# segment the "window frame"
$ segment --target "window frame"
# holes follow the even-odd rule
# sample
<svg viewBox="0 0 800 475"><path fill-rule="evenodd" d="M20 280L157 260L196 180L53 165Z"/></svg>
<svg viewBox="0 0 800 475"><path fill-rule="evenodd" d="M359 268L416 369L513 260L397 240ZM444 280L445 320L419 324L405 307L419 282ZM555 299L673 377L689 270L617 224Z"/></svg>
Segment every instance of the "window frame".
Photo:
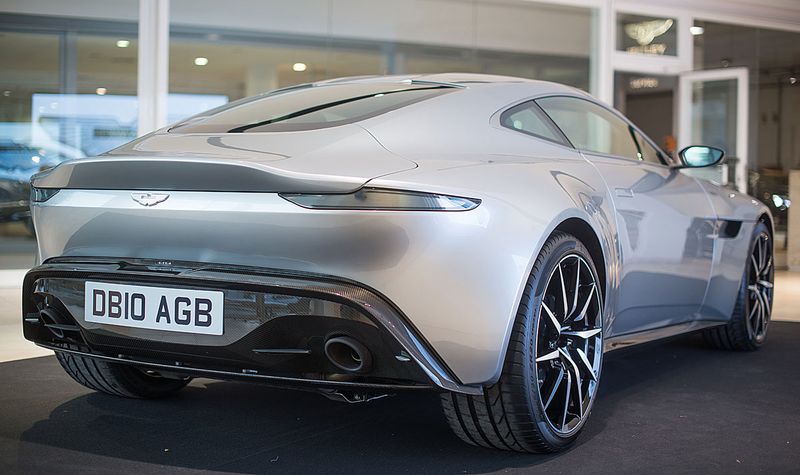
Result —
<svg viewBox="0 0 800 475"><path fill-rule="evenodd" d="M635 131L652 147L660 153L660 163L651 162L645 160L613 154L609 154L580 148L575 146L569 141L570 146L581 153L625 160L670 168L671 166L667 159L668 155L659 147L638 127L620 112L590 97L585 97L577 95L558 93L560 94L546 94L539 96L531 100L536 101L543 99L560 97L565 98L569 98L590 103L600 107L613 114L625 123L634 145L641 155L641 146L636 138L636 134L631 134L631 130ZM559 130L564 137L568 138L543 107L537 102L537 105L542 111Z"/></svg>

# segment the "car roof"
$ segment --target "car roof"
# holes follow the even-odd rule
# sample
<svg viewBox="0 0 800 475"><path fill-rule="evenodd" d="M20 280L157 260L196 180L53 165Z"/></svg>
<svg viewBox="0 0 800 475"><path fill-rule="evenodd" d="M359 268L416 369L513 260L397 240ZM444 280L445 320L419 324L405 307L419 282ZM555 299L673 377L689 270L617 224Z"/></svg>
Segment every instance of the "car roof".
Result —
<svg viewBox="0 0 800 475"><path fill-rule="evenodd" d="M450 72L451 73L421 74L395 75L376 75L345 77L315 82L313 85L317 86L365 83L426 83L448 85L480 90L484 87L490 87L494 89L505 86L517 90L524 90L530 95L534 95L550 93L578 93L582 95L586 95L585 91L566 85L553 82L508 76L487 74Z"/></svg>

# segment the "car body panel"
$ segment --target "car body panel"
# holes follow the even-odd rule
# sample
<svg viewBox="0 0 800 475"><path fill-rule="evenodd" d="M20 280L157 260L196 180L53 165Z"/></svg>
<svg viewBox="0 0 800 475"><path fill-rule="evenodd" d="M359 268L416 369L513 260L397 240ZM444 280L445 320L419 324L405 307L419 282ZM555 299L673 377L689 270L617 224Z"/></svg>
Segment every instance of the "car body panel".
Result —
<svg viewBox="0 0 800 475"><path fill-rule="evenodd" d="M662 165L622 158L587 155L607 183L614 206L623 263L619 298L613 326L616 334L633 333L686 322L695 319L705 296L708 279L711 272L716 216L701 187L694 178Z"/></svg>
<svg viewBox="0 0 800 475"><path fill-rule="evenodd" d="M349 79L368 81L463 81L462 89L352 124L310 132L197 135L172 135L165 129L100 157L66 164L37 179L35 186L69 187L71 170L98 164L136 162L145 170L156 161L190 168L197 163L215 163L285 178L280 188L238 190L234 184L212 192L188 181L166 190L168 198L148 208L131 199L133 191L146 189L146 181L117 181L112 187L95 174L92 186L63 189L46 202L33 205L42 261L59 256L133 258L251 266L337 276L374 288L402 311L426 342L464 385L487 385L499 379L511 330L531 267L548 236L567 219L581 219L597 236L605 265L605 336L609 350L616 342L639 342L726 321L745 265L752 224L769 211L741 197L732 199L720 188L702 183L676 170L632 161L585 156L572 148L506 129L496 121L500 112L523 101L549 94L588 96L569 87L543 82L469 75L438 75L391 78ZM298 192L346 192L365 186L461 196L482 200L474 210L454 212L305 209L278 196L291 181ZM716 232L724 219L746 222L738 235L722 243ZM614 195L617 188L630 188L641 201L631 207ZM674 295L677 308L664 309ZM654 302L642 301L649 290Z"/></svg>
<svg viewBox="0 0 800 475"><path fill-rule="evenodd" d="M298 132L208 135L204 134L175 135L164 132L149 135L100 157L66 162L59 167L37 178L37 186L47 188L111 189L168 189L189 191L328 192L346 192L356 190L373 177L414 168L416 164L387 151L366 131L358 125L351 124L327 129Z"/></svg>

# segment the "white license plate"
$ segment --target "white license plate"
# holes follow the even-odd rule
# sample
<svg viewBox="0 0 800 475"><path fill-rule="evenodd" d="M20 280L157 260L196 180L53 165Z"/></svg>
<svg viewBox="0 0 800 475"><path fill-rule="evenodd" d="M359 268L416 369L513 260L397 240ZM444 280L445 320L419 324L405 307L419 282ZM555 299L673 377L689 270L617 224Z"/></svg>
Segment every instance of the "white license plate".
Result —
<svg viewBox="0 0 800 475"><path fill-rule="evenodd" d="M85 320L89 322L138 328L200 334L223 335L223 292L168 288L134 285L126 285L98 282L85 282Z"/></svg>

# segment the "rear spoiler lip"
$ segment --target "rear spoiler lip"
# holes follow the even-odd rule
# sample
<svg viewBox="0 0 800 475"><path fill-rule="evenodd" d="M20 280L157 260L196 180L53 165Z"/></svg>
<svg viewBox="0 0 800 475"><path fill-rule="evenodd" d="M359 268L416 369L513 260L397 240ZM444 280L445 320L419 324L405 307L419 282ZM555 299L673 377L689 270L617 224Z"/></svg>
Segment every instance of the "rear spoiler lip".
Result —
<svg viewBox="0 0 800 475"><path fill-rule="evenodd" d="M34 175L31 179L32 187L43 188L101 190L194 191L223 192L299 193L349 193L360 189L368 180L356 177L304 174L236 160L201 160L179 157L102 157L64 161L56 167Z"/></svg>

